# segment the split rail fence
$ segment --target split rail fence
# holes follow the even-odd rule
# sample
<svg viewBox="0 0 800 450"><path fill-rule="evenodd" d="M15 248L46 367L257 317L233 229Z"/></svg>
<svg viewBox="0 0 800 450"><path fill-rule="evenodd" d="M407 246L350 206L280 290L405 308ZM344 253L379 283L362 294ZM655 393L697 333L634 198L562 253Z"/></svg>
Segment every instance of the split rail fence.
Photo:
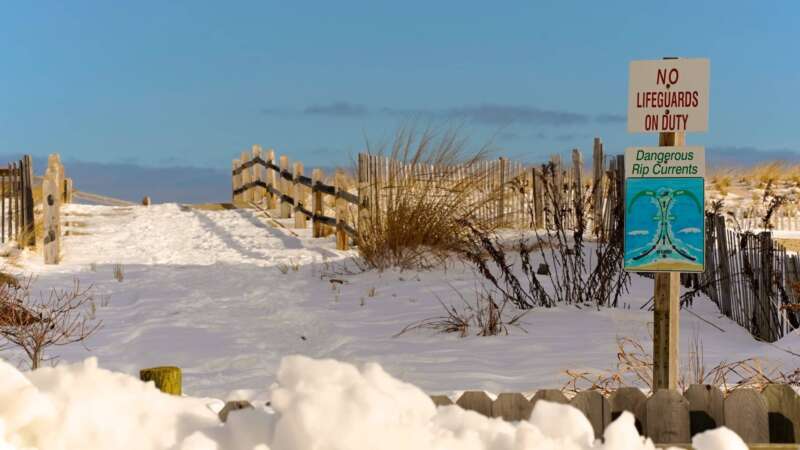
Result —
<svg viewBox="0 0 800 450"><path fill-rule="evenodd" d="M276 159L274 150L268 150L265 154L260 146L254 145L251 152L242 152L239 158L233 160L232 180L233 204L248 204L259 207L265 204L267 209L278 209L280 219L294 218L294 228L306 228L307 222L311 221L313 237L321 237L336 232L337 249L344 250L349 249L350 241L356 237L355 221L351 206L358 207L359 196L348 191L346 173L340 169L335 171L332 184L326 184L323 169L314 169L310 178L304 175L304 165L300 162L295 162L290 166L288 157L283 155ZM325 202L328 197L333 200L331 205ZM264 213L269 214L267 210L261 209Z"/></svg>
<svg viewBox="0 0 800 450"><path fill-rule="evenodd" d="M457 405L484 415L511 421L528 420L536 402L542 400L570 405L582 411L592 425L596 438L601 438L606 427L624 411L629 411L635 418L635 423L640 435L648 437L658 444L682 444L687 447L693 436L704 431L724 426L734 431L752 448L757 444L792 444L800 442L800 398L790 385L770 384L762 391L746 388L734 389L726 395L717 387L709 385L692 385L683 393L677 390L659 390L648 398L639 388L628 387L617 389L607 397L595 390L581 391L570 400L558 389L539 390L530 399L519 393L502 393L493 400L483 391L466 391L454 402L449 397L441 395L430 396L437 406ZM770 446L769 448L799 448L795 446L778 447Z"/></svg>

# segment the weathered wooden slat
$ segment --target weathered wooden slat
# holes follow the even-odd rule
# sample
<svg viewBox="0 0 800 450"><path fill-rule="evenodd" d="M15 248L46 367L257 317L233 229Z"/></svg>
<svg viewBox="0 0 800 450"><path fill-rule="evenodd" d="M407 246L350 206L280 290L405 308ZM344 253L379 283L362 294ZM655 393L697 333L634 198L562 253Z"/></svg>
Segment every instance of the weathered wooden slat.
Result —
<svg viewBox="0 0 800 450"><path fill-rule="evenodd" d="M647 422L646 427L646 433L654 442L663 443L681 443L690 441L689 402L677 390L660 389L647 400L646 407Z"/></svg>
<svg viewBox="0 0 800 450"><path fill-rule="evenodd" d="M560 390L554 389L541 389L536 392L530 401L534 408L537 401L544 400L549 402L553 402L565 404L569 404L569 401L566 397Z"/></svg>
<svg viewBox="0 0 800 450"><path fill-rule="evenodd" d="M529 420L533 407L532 403L520 393L501 393L495 400L492 405L492 417L499 417L509 421L514 421Z"/></svg>
<svg viewBox="0 0 800 450"><path fill-rule="evenodd" d="M462 408L467 410L471 410L482 414L487 417L492 417L492 408L493 402L489 396L483 391L467 391L462 394L457 401L456 404Z"/></svg>
<svg viewBox="0 0 800 450"><path fill-rule="evenodd" d="M593 427L596 439L601 438L606 427L611 421L611 408L607 399L596 391L589 390L579 392L570 402L569 404L583 412Z"/></svg>
<svg viewBox="0 0 800 450"><path fill-rule="evenodd" d="M454 405L454 404L451 399L447 396L443 395L432 395L430 397L433 402L436 406L447 406Z"/></svg>
<svg viewBox="0 0 800 450"><path fill-rule="evenodd" d="M769 384L764 390L762 394L766 400L768 413L769 429L769 441L773 443L796 443L800 442L800 399L792 387L788 385Z"/></svg>
<svg viewBox="0 0 800 450"><path fill-rule="evenodd" d="M769 443L769 426L767 401L758 391L751 389L736 389L726 397L724 404L724 425L734 431L747 443Z"/></svg>
<svg viewBox="0 0 800 450"><path fill-rule="evenodd" d="M624 387L618 389L611 394L609 401L611 412L611 421L616 420L622 412L627 411L634 415L636 427L640 434L644 436L646 420L646 407L647 397L640 389L633 387Z"/></svg>
<svg viewBox="0 0 800 450"><path fill-rule="evenodd" d="M720 389L715 386L708 385L692 384L683 395L689 401L690 429L691 435L698 434L708 430L717 428L724 425L724 397Z"/></svg>

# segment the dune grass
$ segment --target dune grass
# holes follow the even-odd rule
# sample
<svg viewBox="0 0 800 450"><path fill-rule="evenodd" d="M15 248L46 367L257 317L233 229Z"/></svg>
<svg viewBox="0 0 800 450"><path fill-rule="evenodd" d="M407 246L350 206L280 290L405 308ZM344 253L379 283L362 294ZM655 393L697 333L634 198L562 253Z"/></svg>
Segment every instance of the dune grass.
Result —
<svg viewBox="0 0 800 450"><path fill-rule="evenodd" d="M468 231L460 222L472 217L479 208L494 199L492 192L481 192L481 187L486 176L478 164L486 159L489 149L488 144L470 153L466 147L466 141L459 136L458 128L441 131L429 128L419 132L410 127L403 127L397 132L389 145L374 146L367 142L367 154L384 156L398 162L398 169L390 172L387 180L379 180L366 187L370 204L358 221L358 235L356 241L360 254L368 265L380 269L392 267L407 268L430 268L441 263L465 245ZM493 225L485 220L475 225L489 228Z"/></svg>

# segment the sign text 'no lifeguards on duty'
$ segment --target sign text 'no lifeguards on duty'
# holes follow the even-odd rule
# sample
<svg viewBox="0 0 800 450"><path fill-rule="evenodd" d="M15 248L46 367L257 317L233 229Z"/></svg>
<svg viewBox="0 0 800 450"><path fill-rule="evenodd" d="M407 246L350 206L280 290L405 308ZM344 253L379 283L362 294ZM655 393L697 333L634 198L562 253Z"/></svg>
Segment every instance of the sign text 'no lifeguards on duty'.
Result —
<svg viewBox="0 0 800 450"><path fill-rule="evenodd" d="M708 59L666 59L654 60L631 61L629 69L628 131L632 133L651 132L704 132L708 130L709 86L710 63Z"/></svg>

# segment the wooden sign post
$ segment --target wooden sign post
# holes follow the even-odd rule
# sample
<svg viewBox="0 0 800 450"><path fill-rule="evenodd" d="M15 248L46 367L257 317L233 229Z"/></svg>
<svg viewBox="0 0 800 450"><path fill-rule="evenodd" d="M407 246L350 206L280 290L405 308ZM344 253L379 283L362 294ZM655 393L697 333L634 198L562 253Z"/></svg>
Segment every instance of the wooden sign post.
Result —
<svg viewBox="0 0 800 450"><path fill-rule="evenodd" d="M624 268L629 271L655 271L654 296L653 372L653 390L678 388L678 365L680 272L704 272L705 245L704 180L705 160L702 147L685 147L685 131L708 131L708 111L709 62L705 59L689 59L666 58L656 61L633 61L629 73L628 132L659 132L659 148L630 148L626 150Z"/></svg>
<svg viewBox="0 0 800 450"><path fill-rule="evenodd" d="M678 381L679 314L680 308L679 298L680 294L680 272L660 272L655 274L654 293L653 370L653 389L678 389ZM685 133L659 133L659 146L671 146L682 145L685 141Z"/></svg>

